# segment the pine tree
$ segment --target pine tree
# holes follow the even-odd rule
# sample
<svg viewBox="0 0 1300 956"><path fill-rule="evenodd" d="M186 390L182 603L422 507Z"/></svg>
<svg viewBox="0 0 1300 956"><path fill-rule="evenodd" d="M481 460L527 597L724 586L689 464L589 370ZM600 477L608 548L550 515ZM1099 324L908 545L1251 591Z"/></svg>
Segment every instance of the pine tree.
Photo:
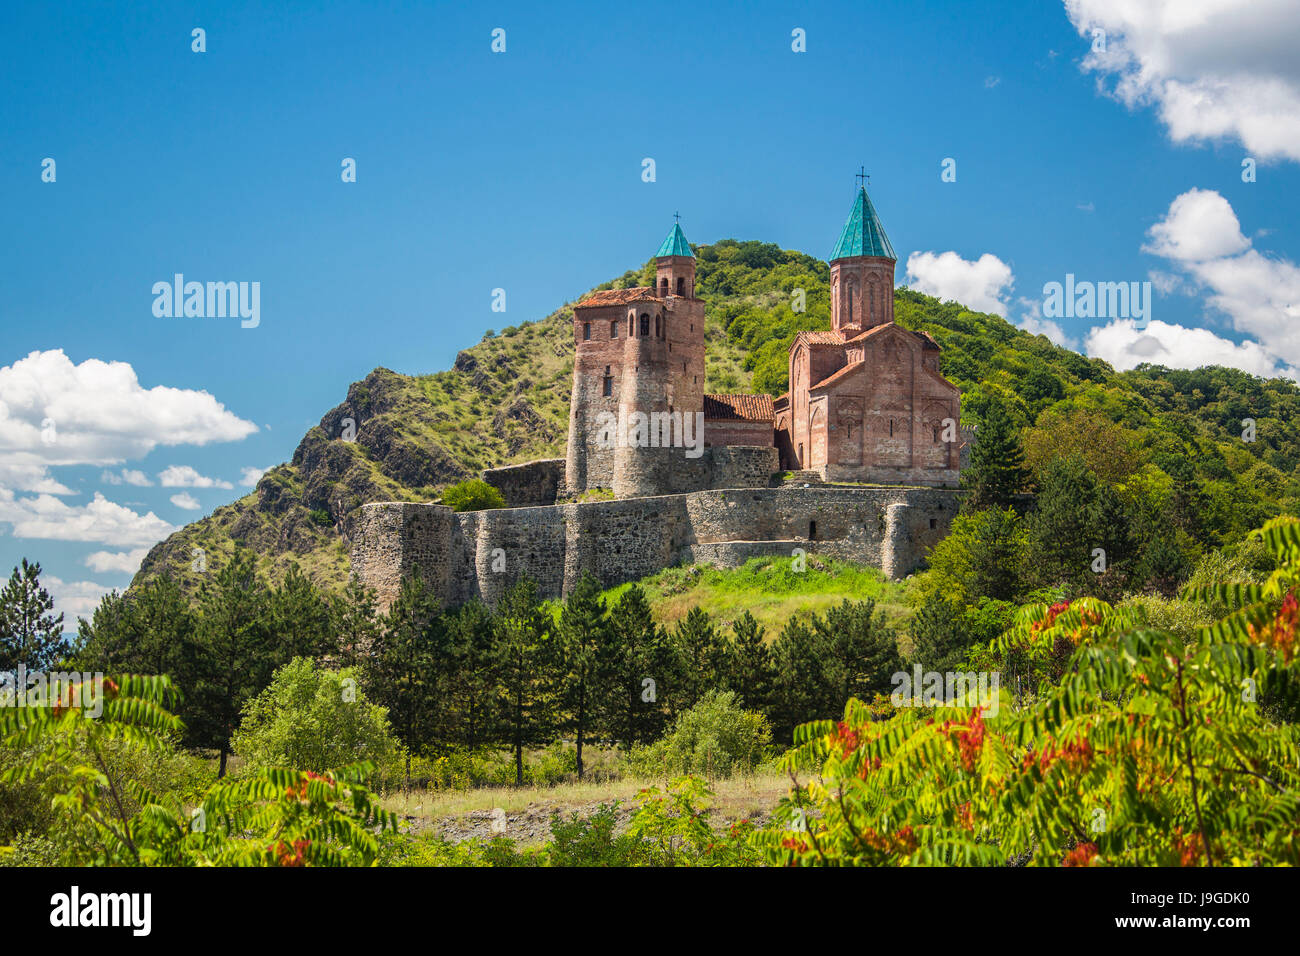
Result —
<svg viewBox="0 0 1300 956"><path fill-rule="evenodd" d="M832 715L820 712L821 693L825 683L825 675L812 630L801 619L791 618L783 629L773 646L774 671L776 676L771 714L774 735L785 741L791 741L795 726L810 720Z"/></svg>
<svg viewBox="0 0 1300 956"><path fill-rule="evenodd" d="M680 713L695 705L707 691L723 688L731 668L731 650L726 635L715 627L709 615L702 608L694 607L673 631L673 639L681 665L682 682L680 692L672 697L674 713Z"/></svg>
<svg viewBox="0 0 1300 956"><path fill-rule="evenodd" d="M281 585L270 590L268 608L277 666L282 665L297 657L316 659L336 651L331 624L330 603L320 589L293 563L289 568Z"/></svg>
<svg viewBox="0 0 1300 956"><path fill-rule="evenodd" d="M472 600L446 616L449 645L447 672L454 675L443 698L447 701L445 739L474 749L490 741L497 730L495 725L499 659L495 645L496 635L492 613L479 600Z"/></svg>
<svg viewBox="0 0 1300 956"><path fill-rule="evenodd" d="M48 671L60 662L67 650L63 637L63 614L53 615L53 599L40 583L41 568L39 563L30 563L23 557L20 567L15 567L7 584L0 592L0 671L14 670L20 663L29 671Z"/></svg>
<svg viewBox="0 0 1300 956"><path fill-rule="evenodd" d="M613 668L610 626L599 582L589 574L584 574L568 595L560 614L558 632L563 674L561 693L567 728L574 734L576 745L576 765L578 780L584 775L583 750L585 739L589 736L601 701L606 695Z"/></svg>
<svg viewBox="0 0 1300 956"><path fill-rule="evenodd" d="M931 593L908 622L913 645L912 663L920 665L924 671L945 673L956 670L965 660L968 648L973 639L964 626L961 607L948 601L938 593Z"/></svg>
<svg viewBox="0 0 1300 956"><path fill-rule="evenodd" d="M417 571L402 580L398 597L380 621L378 634L366 662L365 679L367 695L376 703L387 708L394 732L405 748L405 779L409 790L411 757L429 744L439 712L438 662L448 643L436 596Z"/></svg>
<svg viewBox="0 0 1300 956"><path fill-rule="evenodd" d="M750 612L746 611L732 623L734 660L732 675L727 685L739 695L742 705L747 709L766 712L770 709L774 677L771 647L767 644L763 630Z"/></svg>
<svg viewBox="0 0 1300 956"><path fill-rule="evenodd" d="M184 677L181 682L186 691L181 710L190 733L199 745L217 748L219 755L218 777L224 776L230 749L230 738L237 726L244 703L268 685L278 662L268 648L271 644L266 587L256 578L254 554L239 548L229 562L201 586L199 597L200 617L194 636L181 650L178 667Z"/></svg>
<svg viewBox="0 0 1300 956"><path fill-rule="evenodd" d="M331 597L329 604L331 643L337 647L340 661L343 666L357 666L369 654L378 634L377 598L375 592L366 587L354 574L341 592Z"/></svg>
<svg viewBox="0 0 1300 956"><path fill-rule="evenodd" d="M614 675L602 712L602 726L608 735L619 742L625 750L638 743L649 743L661 737L666 724L665 695L675 691L674 683L678 680L678 659L670 636L654 621L645 591L633 583L610 612L610 627L615 652Z"/></svg>
<svg viewBox="0 0 1300 956"><path fill-rule="evenodd" d="M990 403L978 428L968 467L962 472L962 485L969 493L964 505L965 510L977 510L988 507L1004 508L1012 504L1016 495L1026 488L1030 475L1024 464L1024 455L1018 429L1003 405L995 400Z"/></svg>
<svg viewBox="0 0 1300 956"><path fill-rule="evenodd" d="M494 620L499 680L498 688L501 718L515 757L517 785L523 785L523 752L525 746L550 741L555 722L558 658L551 620L539 606L536 583L524 578L502 597L497 606Z"/></svg>
<svg viewBox="0 0 1300 956"><path fill-rule="evenodd" d="M851 602L846 599L838 606L830 608L824 616L815 616L812 623L814 646L823 666L823 692L820 696L821 717L841 712L849 699L871 700L877 692L884 692L890 687L892 676L902 670L903 665L894 633L885 623L883 611L877 611L874 600Z"/></svg>

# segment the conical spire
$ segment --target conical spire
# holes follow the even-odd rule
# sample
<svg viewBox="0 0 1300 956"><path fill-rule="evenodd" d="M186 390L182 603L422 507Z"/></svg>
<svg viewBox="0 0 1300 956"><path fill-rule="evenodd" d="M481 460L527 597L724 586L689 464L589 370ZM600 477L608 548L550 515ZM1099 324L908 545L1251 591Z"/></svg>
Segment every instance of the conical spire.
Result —
<svg viewBox="0 0 1300 956"><path fill-rule="evenodd" d="M656 257L678 256L693 257L690 245L680 227L680 223L675 223L673 229L658 249Z"/></svg>
<svg viewBox="0 0 1300 956"><path fill-rule="evenodd" d="M864 186L860 186L854 205L829 261L856 256L874 256L896 260L896 255Z"/></svg>

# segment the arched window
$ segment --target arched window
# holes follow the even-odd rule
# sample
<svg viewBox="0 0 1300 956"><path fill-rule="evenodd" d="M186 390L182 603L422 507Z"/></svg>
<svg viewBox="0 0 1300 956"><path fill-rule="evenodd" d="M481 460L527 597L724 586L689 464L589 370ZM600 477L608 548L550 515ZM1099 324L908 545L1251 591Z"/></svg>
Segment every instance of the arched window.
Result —
<svg viewBox="0 0 1300 956"><path fill-rule="evenodd" d="M590 340L591 334L591 330L590 323L583 323L583 340Z"/></svg>
<svg viewBox="0 0 1300 956"><path fill-rule="evenodd" d="M847 319L846 324L851 326L855 324L854 318L856 291L856 286L850 283L847 289Z"/></svg>
<svg viewBox="0 0 1300 956"><path fill-rule="evenodd" d="M660 287L661 296L666 298L669 288L669 281L667 277L661 278Z"/></svg>
<svg viewBox="0 0 1300 956"><path fill-rule="evenodd" d="M810 521L809 524L808 540L816 540L817 532L816 521Z"/></svg>
<svg viewBox="0 0 1300 956"><path fill-rule="evenodd" d="M657 338L661 337L661 316L657 315L655 317L655 337Z"/></svg>
<svg viewBox="0 0 1300 956"><path fill-rule="evenodd" d="M677 295L681 296L685 296L685 281L684 277L677 277Z"/></svg>
<svg viewBox="0 0 1300 956"><path fill-rule="evenodd" d="M610 338L614 339L618 337L618 323L615 321L611 321L609 326L610 334Z"/></svg>
<svg viewBox="0 0 1300 956"><path fill-rule="evenodd" d="M612 379L610 366L606 365L603 382L603 396L612 396Z"/></svg>
<svg viewBox="0 0 1300 956"><path fill-rule="evenodd" d="M642 337L647 337L649 334L649 314L641 314L639 318L639 327L638 334Z"/></svg>

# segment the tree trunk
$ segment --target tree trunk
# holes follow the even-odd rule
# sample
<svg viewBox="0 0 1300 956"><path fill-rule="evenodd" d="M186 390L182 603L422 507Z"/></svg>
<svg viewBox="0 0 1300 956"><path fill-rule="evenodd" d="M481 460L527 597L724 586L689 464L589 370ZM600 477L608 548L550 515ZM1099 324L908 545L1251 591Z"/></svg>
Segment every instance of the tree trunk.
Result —
<svg viewBox="0 0 1300 956"><path fill-rule="evenodd" d="M583 742L585 691L585 686L579 693L576 734L576 762L578 781L582 780L584 771L583 758Z"/></svg>
<svg viewBox="0 0 1300 956"><path fill-rule="evenodd" d="M522 698L517 698L517 704L515 724L515 741L516 775L516 786L522 786L523 782L522 733L523 713Z"/></svg>
<svg viewBox="0 0 1300 956"><path fill-rule="evenodd" d="M220 748L219 759L219 764L218 779L221 779L225 774L227 766L227 750L226 745L224 742Z"/></svg>

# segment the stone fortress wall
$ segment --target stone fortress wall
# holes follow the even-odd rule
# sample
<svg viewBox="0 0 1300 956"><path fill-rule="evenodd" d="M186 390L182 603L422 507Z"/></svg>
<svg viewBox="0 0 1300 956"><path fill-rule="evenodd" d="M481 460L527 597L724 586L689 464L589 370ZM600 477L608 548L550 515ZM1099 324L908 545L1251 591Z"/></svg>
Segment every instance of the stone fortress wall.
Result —
<svg viewBox="0 0 1300 956"><path fill-rule="evenodd" d="M935 488L794 486L719 489L659 496L454 513L442 505L394 502L367 504L360 509L353 532L352 568L364 584L375 589L385 608L398 594L402 577L419 572L447 607L478 598L492 605L522 575L535 580L543 597L560 598L588 571L606 587L635 580L680 563L703 563L735 568L754 556L791 556L795 550L871 565L898 579L918 567L929 548L945 536L958 508L958 492Z"/></svg>

